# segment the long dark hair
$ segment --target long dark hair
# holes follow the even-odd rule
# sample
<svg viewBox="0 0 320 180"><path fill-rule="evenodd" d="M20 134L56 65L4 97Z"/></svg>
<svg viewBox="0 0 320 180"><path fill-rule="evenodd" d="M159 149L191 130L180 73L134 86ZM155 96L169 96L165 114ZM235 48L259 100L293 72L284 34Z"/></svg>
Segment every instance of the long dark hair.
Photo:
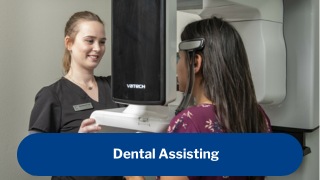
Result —
<svg viewBox="0 0 320 180"><path fill-rule="evenodd" d="M262 110L257 103L255 92L245 48L242 40L239 34L233 26L220 18L214 17L202 20L191 23L187 25L181 35L181 41L197 38L205 38L205 48L197 52L203 59L200 71L202 73L203 79L200 85L203 85L205 96L215 104L216 109L215 113L222 126L224 131L228 133L264 133L268 132L265 116ZM248 179L260 179L260 177L248 177Z"/></svg>

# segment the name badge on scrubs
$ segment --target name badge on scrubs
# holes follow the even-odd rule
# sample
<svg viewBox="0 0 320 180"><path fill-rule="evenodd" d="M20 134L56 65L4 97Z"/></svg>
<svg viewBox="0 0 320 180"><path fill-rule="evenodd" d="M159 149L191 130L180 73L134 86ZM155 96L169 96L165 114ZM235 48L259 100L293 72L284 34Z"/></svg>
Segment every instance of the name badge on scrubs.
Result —
<svg viewBox="0 0 320 180"><path fill-rule="evenodd" d="M91 103L83 103L85 104L73 105L74 110L76 111L80 111L90 109L94 108L93 107Z"/></svg>

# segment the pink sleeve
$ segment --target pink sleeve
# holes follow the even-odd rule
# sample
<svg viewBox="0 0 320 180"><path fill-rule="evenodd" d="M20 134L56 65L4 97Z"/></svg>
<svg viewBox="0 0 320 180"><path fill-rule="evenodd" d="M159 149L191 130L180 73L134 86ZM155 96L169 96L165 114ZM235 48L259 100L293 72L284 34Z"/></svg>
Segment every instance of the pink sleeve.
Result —
<svg viewBox="0 0 320 180"><path fill-rule="evenodd" d="M270 120L269 118L262 107L259 105L260 108L264 114L265 118L266 118L266 122L268 129L268 133L272 133L272 130Z"/></svg>
<svg viewBox="0 0 320 180"><path fill-rule="evenodd" d="M270 119L269 118L265 113L264 111L265 118L266 117L268 129L268 133L273 133L271 126Z"/></svg>

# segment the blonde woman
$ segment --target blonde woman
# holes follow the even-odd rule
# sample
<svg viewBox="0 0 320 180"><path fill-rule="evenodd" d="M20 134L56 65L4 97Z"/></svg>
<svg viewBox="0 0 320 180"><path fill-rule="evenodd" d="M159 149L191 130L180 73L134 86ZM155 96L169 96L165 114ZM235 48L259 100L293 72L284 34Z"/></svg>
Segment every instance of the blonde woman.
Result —
<svg viewBox="0 0 320 180"><path fill-rule="evenodd" d="M89 118L91 113L96 110L120 107L119 105L113 102L111 98L110 80L105 77L98 77L94 76L94 70L98 65L102 58L105 52L105 44L106 40L104 24L98 16L91 12L86 11L82 12L78 12L71 16L65 27L65 53L63 59L63 67L66 74L56 82L49 86L42 88L36 96L34 107L31 113L29 128L29 133L86 133L98 131L102 128L98 126L88 126L96 121ZM52 179L57 180L121 180L123 177L52 177Z"/></svg>

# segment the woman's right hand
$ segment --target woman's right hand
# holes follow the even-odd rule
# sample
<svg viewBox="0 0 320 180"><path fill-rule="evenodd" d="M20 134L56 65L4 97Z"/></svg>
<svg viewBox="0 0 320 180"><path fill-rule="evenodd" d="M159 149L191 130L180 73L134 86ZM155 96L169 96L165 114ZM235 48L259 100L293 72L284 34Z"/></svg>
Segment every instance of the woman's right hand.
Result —
<svg viewBox="0 0 320 180"><path fill-rule="evenodd" d="M91 118L83 120L79 129L78 133L92 133L98 131L102 130L101 129L101 127L97 125L92 125L95 123L95 119Z"/></svg>

